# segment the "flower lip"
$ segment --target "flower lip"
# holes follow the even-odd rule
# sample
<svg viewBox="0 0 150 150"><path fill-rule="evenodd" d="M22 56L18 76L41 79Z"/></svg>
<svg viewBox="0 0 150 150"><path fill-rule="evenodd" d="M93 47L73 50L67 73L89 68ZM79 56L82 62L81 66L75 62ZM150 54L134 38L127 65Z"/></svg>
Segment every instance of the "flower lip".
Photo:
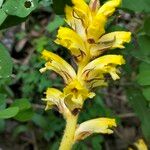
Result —
<svg viewBox="0 0 150 150"><path fill-rule="evenodd" d="M71 82L65 87L63 91L64 91L65 99L66 104L73 105L73 107L68 106L72 109L70 110L74 110L76 108L81 108L84 102L87 98L92 98L96 95L92 92L90 92L88 88L84 86L85 85L78 80L79 79L75 79Z"/></svg>
<svg viewBox="0 0 150 150"><path fill-rule="evenodd" d="M116 123L115 119L105 118L95 118L97 119L92 119L84 122L79 125L76 130L75 135L75 139L73 140L77 141L82 140L88 136L94 133L112 134L113 132L112 128L113 128L117 126Z"/></svg>
<svg viewBox="0 0 150 150"><path fill-rule="evenodd" d="M69 64L63 59L57 55L49 51L45 50L43 50L42 55L43 58L47 61L44 68L40 69L40 72L43 72L47 70L52 70L59 74L64 80L66 84L67 84L72 81L72 79L76 77L76 73L75 71L70 64Z"/></svg>

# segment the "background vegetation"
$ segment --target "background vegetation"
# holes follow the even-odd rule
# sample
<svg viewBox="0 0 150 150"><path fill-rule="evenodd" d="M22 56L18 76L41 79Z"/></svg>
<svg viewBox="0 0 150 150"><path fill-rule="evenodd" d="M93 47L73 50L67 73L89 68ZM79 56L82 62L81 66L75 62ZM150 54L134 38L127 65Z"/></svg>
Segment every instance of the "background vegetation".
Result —
<svg viewBox="0 0 150 150"><path fill-rule="evenodd" d="M57 76L54 72L49 72L44 74L40 74L39 70L44 63L40 56L40 52L45 48L62 56L67 60L71 59L67 50L55 44L53 41L55 39L58 27L65 24L64 17L64 6L67 4L71 5L71 0L0 0L0 149L5 150L33 150L56 150L61 138L65 123L62 117L55 111L44 111L44 104L41 100L43 93L47 87L53 87L61 88L63 85L62 79ZM92 100L87 100L78 122L100 116L107 117L115 117L118 122L118 126L113 135L106 136L98 135L94 135L74 146L74 150L124 150L137 139L143 137L149 145L150 143L150 130L149 126L150 122L150 0L123 0L122 5L110 19L106 27L106 31L122 30L128 30L132 32L132 42L126 45L126 49L122 50L115 49L116 53L124 55L126 59L126 63L122 69L122 75L121 80L113 82L109 79L109 87L97 90L97 96ZM105 1L101 0L101 4Z"/></svg>

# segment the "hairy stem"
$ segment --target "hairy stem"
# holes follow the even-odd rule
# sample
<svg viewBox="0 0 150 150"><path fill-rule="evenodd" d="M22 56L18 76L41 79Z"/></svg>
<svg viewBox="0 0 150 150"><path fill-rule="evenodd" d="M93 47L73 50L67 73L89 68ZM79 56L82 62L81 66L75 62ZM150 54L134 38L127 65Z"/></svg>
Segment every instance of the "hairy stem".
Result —
<svg viewBox="0 0 150 150"><path fill-rule="evenodd" d="M65 129L63 137L60 145L59 150L71 150L72 147L74 143L74 136L77 123L78 115L75 116L71 114L68 116L67 115L66 122L66 129Z"/></svg>

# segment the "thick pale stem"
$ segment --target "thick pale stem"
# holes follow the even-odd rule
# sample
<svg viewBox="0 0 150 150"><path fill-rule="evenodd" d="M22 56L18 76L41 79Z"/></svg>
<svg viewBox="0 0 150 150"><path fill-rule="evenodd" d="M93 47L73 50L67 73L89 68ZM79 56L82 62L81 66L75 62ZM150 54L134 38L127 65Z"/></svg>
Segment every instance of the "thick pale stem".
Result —
<svg viewBox="0 0 150 150"><path fill-rule="evenodd" d="M74 116L75 115L69 115L68 117L67 115L66 122L66 129L65 129L63 137L60 145L59 150L71 150L72 147L74 143L74 136L77 123L78 115Z"/></svg>

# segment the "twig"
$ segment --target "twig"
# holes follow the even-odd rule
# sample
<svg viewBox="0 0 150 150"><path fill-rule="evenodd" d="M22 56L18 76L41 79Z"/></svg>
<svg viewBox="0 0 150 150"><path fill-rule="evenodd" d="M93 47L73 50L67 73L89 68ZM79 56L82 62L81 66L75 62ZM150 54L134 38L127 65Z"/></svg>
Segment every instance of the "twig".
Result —
<svg viewBox="0 0 150 150"><path fill-rule="evenodd" d="M33 110L34 109L44 109L46 107L44 105L36 104L32 103ZM12 104L13 102L13 100L9 99L7 99L7 104Z"/></svg>
<svg viewBox="0 0 150 150"><path fill-rule="evenodd" d="M121 118L129 118L136 117L136 114L131 112L131 113L120 114L116 115Z"/></svg>
<svg viewBox="0 0 150 150"><path fill-rule="evenodd" d="M34 150L38 150L38 147L35 134L33 130L32 133L31 131L33 141L34 149Z"/></svg>

